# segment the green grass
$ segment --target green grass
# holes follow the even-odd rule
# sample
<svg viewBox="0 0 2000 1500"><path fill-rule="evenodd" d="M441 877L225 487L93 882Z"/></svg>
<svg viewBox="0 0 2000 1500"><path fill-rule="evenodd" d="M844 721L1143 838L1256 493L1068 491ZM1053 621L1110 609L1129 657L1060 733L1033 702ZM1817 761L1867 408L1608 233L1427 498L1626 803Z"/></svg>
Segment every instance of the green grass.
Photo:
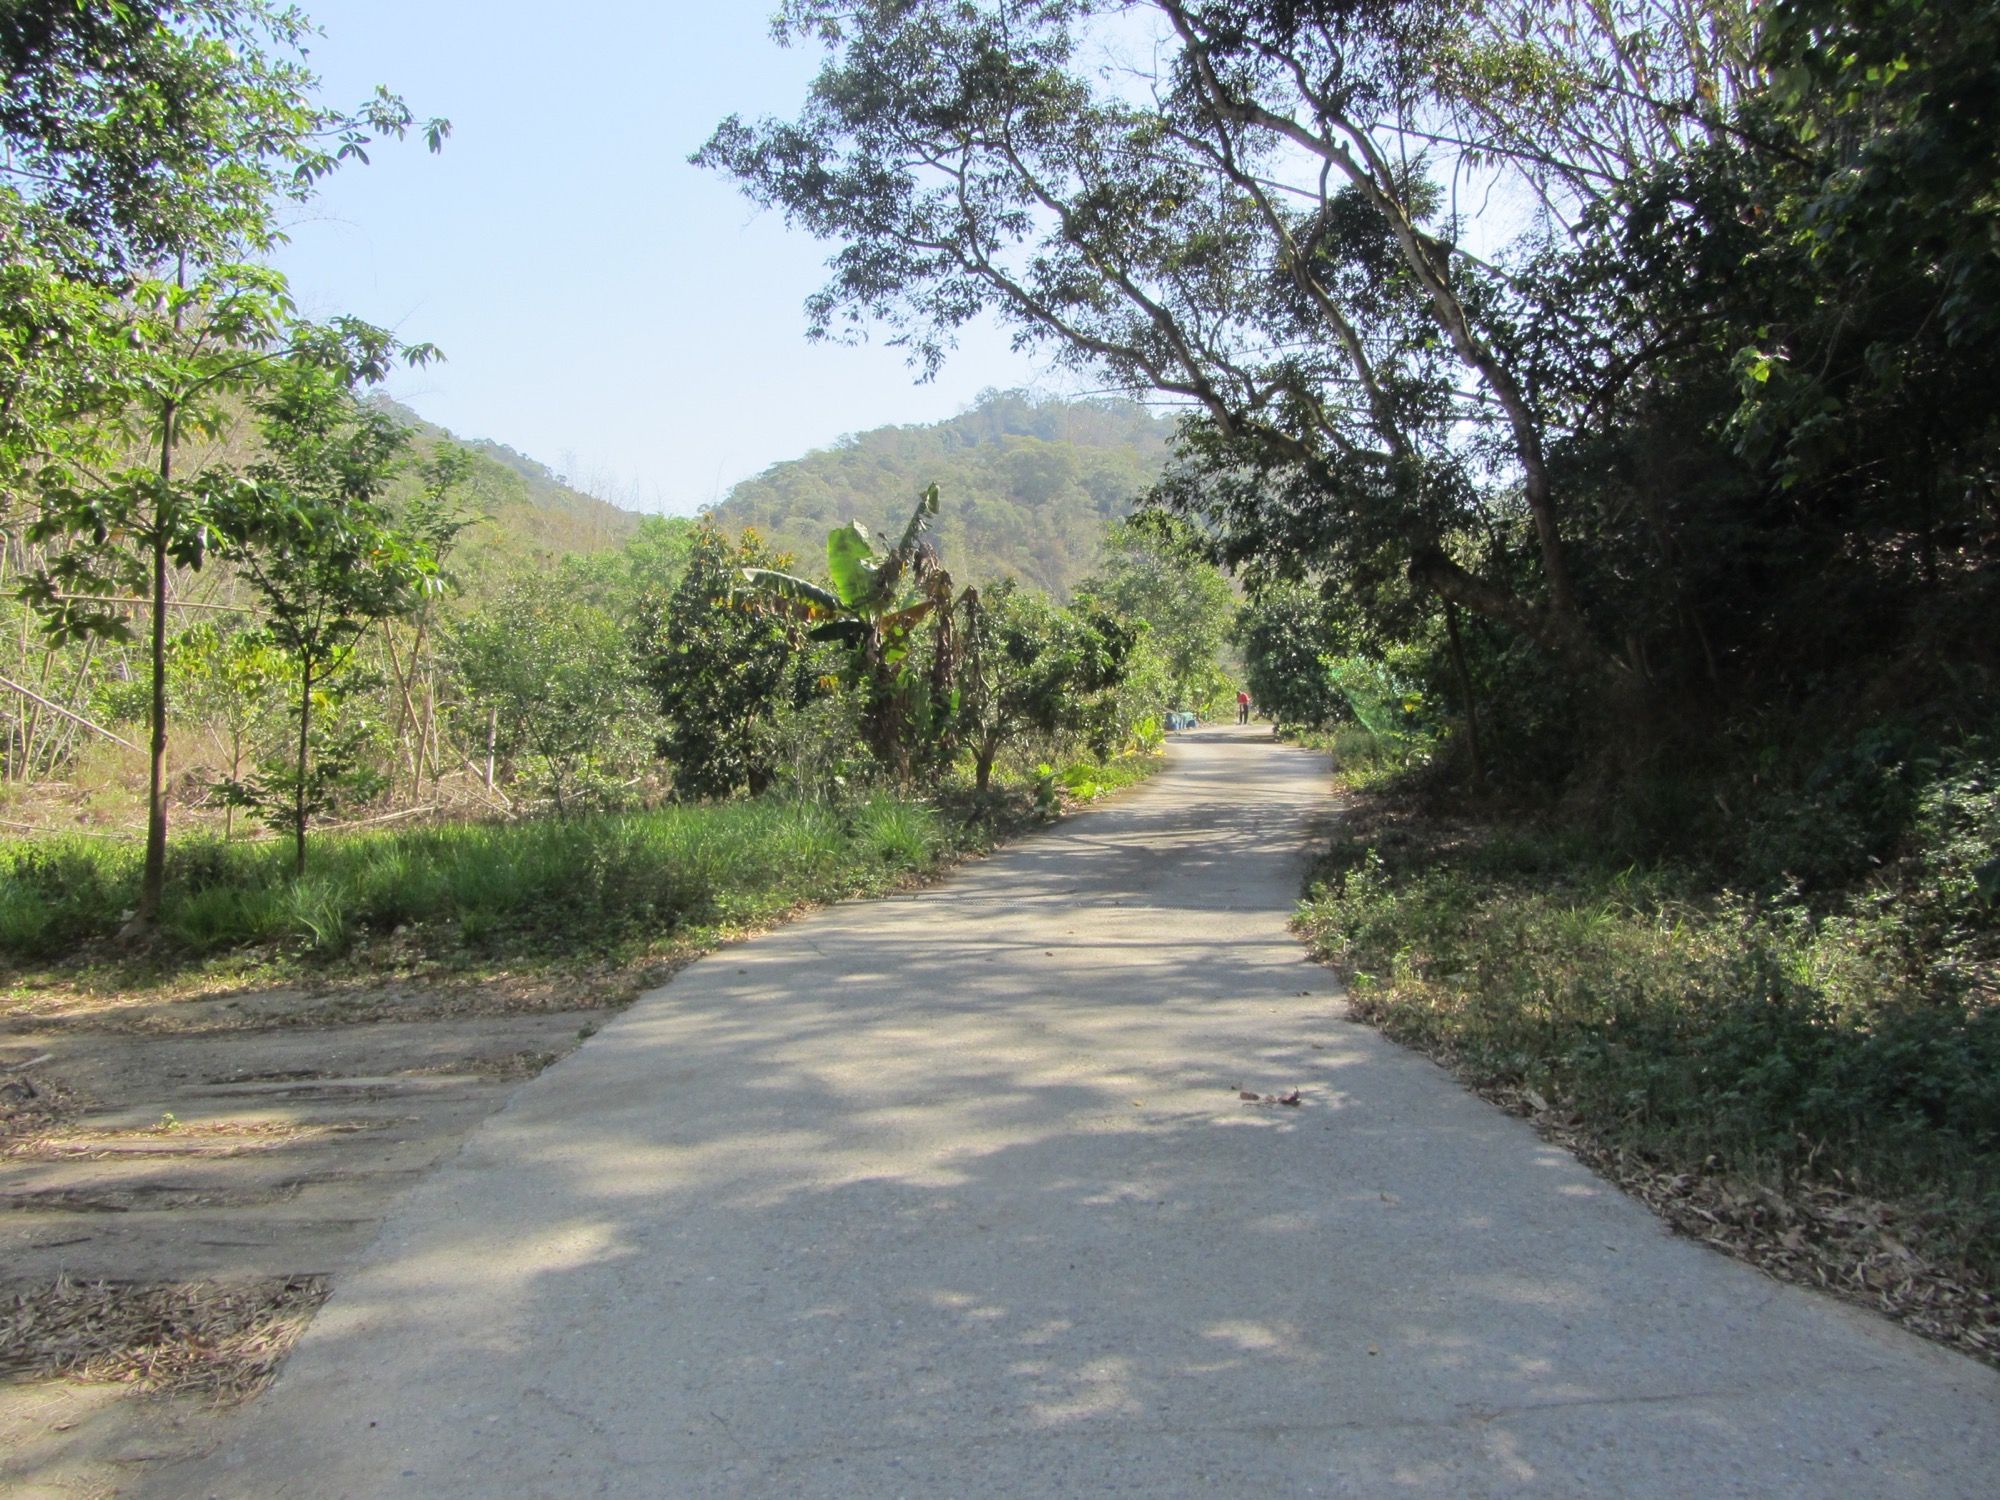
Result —
<svg viewBox="0 0 2000 1500"><path fill-rule="evenodd" d="M172 848L159 932L168 957L185 961L256 948L307 961L340 957L362 942L395 934L422 951L480 954L606 953L700 928L758 922L806 903L883 890L931 870L953 852L991 840L990 822L879 794L842 808L766 799L571 818L358 832L315 838L309 875L295 881L283 841L226 844L208 838L182 839ZM104 945L137 900L141 853L138 844L77 838L0 845L0 954L13 961L63 961Z"/></svg>
<svg viewBox="0 0 2000 1500"><path fill-rule="evenodd" d="M1336 772L1351 790L1365 791L1383 787L1429 764L1439 747L1437 741L1409 735L1376 733L1357 723L1343 723L1324 730L1285 728L1281 735L1286 741L1329 753Z"/></svg>
<svg viewBox="0 0 2000 1500"><path fill-rule="evenodd" d="M1079 801L1089 801L1143 782L1165 764L1163 754L1136 751L1110 757L1102 762L1087 758L1070 765L1055 776L1055 783Z"/></svg>
<svg viewBox="0 0 2000 1500"><path fill-rule="evenodd" d="M1689 874L1594 865L1582 844L1493 829L1338 845L1318 871L1297 923L1316 951L1351 974L1355 1014L1394 1038L1450 1060L1470 1082L1535 1091L1568 1113L1588 1136L1670 1172L1715 1174L1748 1184L1831 1184L1910 1204L1928 1249L2000 1282L2000 1002L1994 983L1992 921L1950 856L1901 891L1816 911L1785 895L1759 901L1706 888Z"/></svg>
<svg viewBox="0 0 2000 1500"><path fill-rule="evenodd" d="M293 879L289 843L182 836L172 844L157 943L134 953L111 943L137 901L142 851L138 842L76 836L0 842L0 973L29 984L84 979L95 989L280 981L322 974L364 979L384 973L493 971L497 965L615 965L706 944L728 931L759 925L805 905L890 890L1038 819L1035 778L1017 776L982 797L955 785L924 801L880 791L837 805L774 797L625 813L316 835L307 877ZM1069 767L1060 780L1080 801L1134 783L1164 763L1159 756L1135 754Z"/></svg>

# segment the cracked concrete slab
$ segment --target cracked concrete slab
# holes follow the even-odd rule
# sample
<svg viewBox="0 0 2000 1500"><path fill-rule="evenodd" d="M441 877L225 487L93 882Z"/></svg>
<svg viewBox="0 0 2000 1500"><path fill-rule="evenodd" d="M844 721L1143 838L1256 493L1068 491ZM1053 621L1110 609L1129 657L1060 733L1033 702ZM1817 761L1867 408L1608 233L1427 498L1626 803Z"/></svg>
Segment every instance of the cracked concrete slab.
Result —
<svg viewBox="0 0 2000 1500"><path fill-rule="evenodd" d="M342 1283L275 1386L207 1458L150 1475L145 1493L179 1497L519 1497L1061 1495L1989 1496L2000 1468L2000 1374L1669 1235L1644 1209L1416 1056L1345 1020L1336 984L1287 935L1308 818L1329 803L1324 762L1249 732L1213 729L1181 739L1168 771L1131 795L909 897L841 906L696 964L522 1090L394 1212L360 1270Z"/></svg>

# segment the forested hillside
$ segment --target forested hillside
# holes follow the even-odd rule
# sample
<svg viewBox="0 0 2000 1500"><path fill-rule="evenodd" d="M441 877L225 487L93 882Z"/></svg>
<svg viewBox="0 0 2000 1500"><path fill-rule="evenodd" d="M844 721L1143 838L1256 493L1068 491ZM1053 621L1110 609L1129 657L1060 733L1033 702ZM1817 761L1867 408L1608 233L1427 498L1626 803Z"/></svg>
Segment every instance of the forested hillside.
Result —
<svg viewBox="0 0 2000 1500"><path fill-rule="evenodd" d="M1038 400L1019 392L993 392L964 414L937 424L875 428L739 483L710 515L728 530L755 527L773 546L814 564L829 530L857 518L878 535L902 527L914 497L934 482L947 502L938 519L938 535L958 575L972 581L1010 575L1063 599L1100 560L1106 524L1125 516L1159 473L1174 423L1133 402Z"/></svg>
<svg viewBox="0 0 2000 1500"><path fill-rule="evenodd" d="M914 497L935 482L945 497L936 532L957 573L968 581L1012 576L1062 599L1103 559L1106 527L1128 514L1163 466L1174 420L1130 401L1038 399L1020 392L989 392L971 410L939 423L876 428L772 467L736 485L709 517L728 531L754 527L776 551L793 554L807 570L819 569L827 532L857 518L879 536L901 527ZM461 439L402 404L380 396L375 403L414 433L413 452L427 457L443 442L458 446L471 460L461 499L481 519L459 540L457 574L475 592L490 575L621 547L639 533L646 517L572 487L547 466L497 441Z"/></svg>
<svg viewBox="0 0 2000 1500"><path fill-rule="evenodd" d="M441 443L453 443L469 456L469 471L462 496L468 508L487 519L467 530L460 545L461 568L470 577L516 561L538 560L547 563L566 554L599 552L622 545L637 533L643 518L638 514L570 487L545 465L493 440L462 440L398 402L380 396L375 403L416 434L412 446L419 455L431 455Z"/></svg>

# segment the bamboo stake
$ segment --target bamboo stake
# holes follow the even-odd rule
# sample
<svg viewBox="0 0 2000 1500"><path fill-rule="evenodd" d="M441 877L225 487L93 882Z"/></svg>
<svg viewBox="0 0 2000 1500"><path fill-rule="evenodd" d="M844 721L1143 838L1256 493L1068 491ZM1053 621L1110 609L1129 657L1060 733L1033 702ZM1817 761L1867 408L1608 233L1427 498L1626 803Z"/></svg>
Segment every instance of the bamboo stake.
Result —
<svg viewBox="0 0 2000 1500"><path fill-rule="evenodd" d="M9 689L106 738L134 750L141 750L138 746L102 726L43 697L32 690L0 675L0 688Z"/></svg>
<svg viewBox="0 0 2000 1500"><path fill-rule="evenodd" d="M397 684L403 708L399 714L395 736L401 750L412 755L412 799L420 799L422 790L422 773L421 750L412 751L405 730L405 725L414 725L416 718L415 709L396 648L390 621L385 618L382 623L384 640L389 652L393 678ZM410 676L414 677L414 660Z"/></svg>

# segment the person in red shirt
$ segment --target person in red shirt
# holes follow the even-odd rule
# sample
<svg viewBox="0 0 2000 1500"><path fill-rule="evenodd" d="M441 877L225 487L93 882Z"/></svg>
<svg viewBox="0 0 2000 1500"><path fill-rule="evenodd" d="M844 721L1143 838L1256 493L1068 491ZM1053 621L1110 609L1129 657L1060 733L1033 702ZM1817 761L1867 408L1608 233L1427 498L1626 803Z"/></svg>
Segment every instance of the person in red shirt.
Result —
<svg viewBox="0 0 2000 1500"><path fill-rule="evenodd" d="M1239 690L1237 696L1238 718L1239 725L1247 725L1250 713L1251 699L1246 690Z"/></svg>

